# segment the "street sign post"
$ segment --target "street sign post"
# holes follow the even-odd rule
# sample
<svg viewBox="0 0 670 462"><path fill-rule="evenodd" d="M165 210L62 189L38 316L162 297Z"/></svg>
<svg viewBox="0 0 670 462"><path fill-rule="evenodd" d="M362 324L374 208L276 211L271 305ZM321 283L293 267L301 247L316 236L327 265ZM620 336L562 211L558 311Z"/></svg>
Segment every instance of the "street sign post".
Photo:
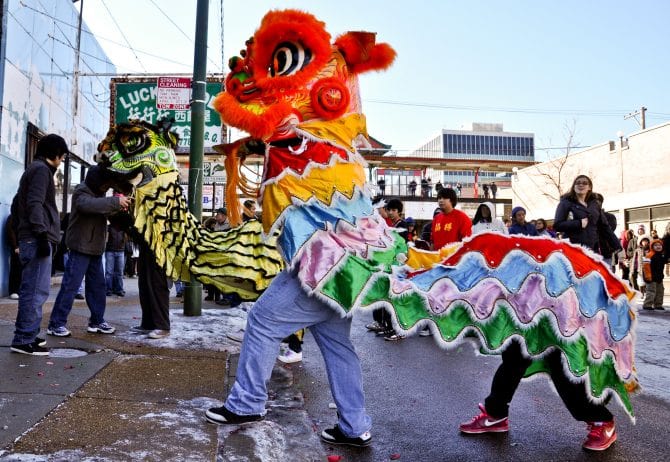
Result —
<svg viewBox="0 0 670 462"><path fill-rule="evenodd" d="M159 77L157 83L156 106L158 109L177 110L187 110L190 108L191 82L191 78L175 77Z"/></svg>

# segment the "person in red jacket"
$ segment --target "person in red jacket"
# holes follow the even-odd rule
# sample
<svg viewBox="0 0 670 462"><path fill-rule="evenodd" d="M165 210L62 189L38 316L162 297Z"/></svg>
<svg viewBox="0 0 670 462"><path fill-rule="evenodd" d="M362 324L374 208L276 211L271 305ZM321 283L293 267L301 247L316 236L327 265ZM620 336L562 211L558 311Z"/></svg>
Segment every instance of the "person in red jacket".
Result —
<svg viewBox="0 0 670 462"><path fill-rule="evenodd" d="M451 188L444 188L437 193L438 201L438 206L442 212L436 215L433 219L431 230L431 241L433 245L433 250L438 250L447 244L460 241L472 234L472 224L470 218L463 212L454 208L457 204L458 200L456 192Z"/></svg>

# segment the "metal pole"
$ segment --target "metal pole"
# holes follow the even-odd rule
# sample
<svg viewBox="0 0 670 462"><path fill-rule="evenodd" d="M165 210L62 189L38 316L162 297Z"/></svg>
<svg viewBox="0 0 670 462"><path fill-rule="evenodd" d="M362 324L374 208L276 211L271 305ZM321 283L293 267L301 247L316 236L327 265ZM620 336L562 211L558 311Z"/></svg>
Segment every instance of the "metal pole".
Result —
<svg viewBox="0 0 670 462"><path fill-rule="evenodd" d="M197 5L194 58L194 68L192 86L191 117L191 130L189 164L189 188L188 192L189 210L199 222L202 214L202 195L204 144L204 130L206 95L206 79L208 8L209 0L198 0ZM202 294L202 284L191 275L191 280L186 282L184 297L184 316L201 316Z"/></svg>
<svg viewBox="0 0 670 462"><path fill-rule="evenodd" d="M73 71L72 108L72 129L70 146L72 150L78 144L77 130L79 99L79 76L82 26L83 16L83 8L84 0L81 0L78 21L76 42L75 55L75 59ZM70 174L71 162L68 155L64 167L64 182L62 190L62 213L65 214L68 212L68 200L70 184Z"/></svg>
<svg viewBox="0 0 670 462"><path fill-rule="evenodd" d="M78 22L75 53L75 59L73 73L72 111L72 138L71 145L77 145L77 127L76 127L78 111L79 76L79 71L81 44L81 38L83 15L83 6L84 0L80 0L80 8Z"/></svg>

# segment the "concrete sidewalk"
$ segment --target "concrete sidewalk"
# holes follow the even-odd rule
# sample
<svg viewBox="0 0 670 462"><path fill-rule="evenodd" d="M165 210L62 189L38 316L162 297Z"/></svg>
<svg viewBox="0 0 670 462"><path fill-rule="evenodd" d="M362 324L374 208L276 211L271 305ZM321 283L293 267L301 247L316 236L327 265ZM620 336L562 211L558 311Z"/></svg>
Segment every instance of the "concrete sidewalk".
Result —
<svg viewBox="0 0 670 462"><path fill-rule="evenodd" d="M181 298L171 297L172 336L154 341L128 330L139 323L140 313L136 279L124 279L126 297L107 297L106 320L118 329L115 335L91 334L86 332L88 310L84 301L76 301L67 323L73 337L63 338L47 337L50 356L34 357L10 352L17 301L0 298L0 461L26 461L100 460L117 461L142 460L168 461L233 460L325 460L325 449L303 408L303 397L293 390L291 367L276 366L269 387L268 417L264 422L248 427L221 427L206 423L204 413L207 408L220 405L233 381L240 344L226 337L226 333L235 332L245 325L246 312L239 308L225 308L204 300L202 317L184 317ZM45 307L43 327L47 322L60 282L59 278L53 278L50 298Z"/></svg>

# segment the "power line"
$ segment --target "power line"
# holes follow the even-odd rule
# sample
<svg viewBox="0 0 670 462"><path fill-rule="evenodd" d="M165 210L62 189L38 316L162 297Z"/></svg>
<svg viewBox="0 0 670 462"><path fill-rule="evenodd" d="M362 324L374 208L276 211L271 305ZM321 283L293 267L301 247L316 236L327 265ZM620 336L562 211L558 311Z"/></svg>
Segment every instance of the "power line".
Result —
<svg viewBox="0 0 670 462"><path fill-rule="evenodd" d="M165 13L155 1L156 0L149 0L154 6L154 7L160 11L160 13L172 23L182 35L188 39L191 43L195 43L193 39L184 32L177 23L174 22L170 16ZM215 67L218 66L214 60L212 60L208 55L208 61L212 63Z"/></svg>
<svg viewBox="0 0 670 462"><path fill-rule="evenodd" d="M171 17L166 14L154 0L149 0L154 6L155 8L159 10L162 15L170 21L181 34L190 41L193 42L192 38L187 35L180 27L180 26L173 21Z"/></svg>
<svg viewBox="0 0 670 462"><path fill-rule="evenodd" d="M48 57L49 53L34 37L12 12L7 11L14 20L18 26L22 28L31 39ZM69 79L72 74L66 71L59 66L52 57L51 62L62 74L65 78ZM92 108L102 116L106 116L98 108L99 104L95 104L88 98L84 92L80 94L90 103ZM48 34L48 37L71 48L75 48L70 44L59 40L50 34ZM65 112L67 112L67 110L59 105L58 101L52 98L50 98L56 105ZM62 30L59 32L63 33ZM89 68L88 64L86 64Z"/></svg>
<svg viewBox="0 0 670 462"><path fill-rule="evenodd" d="M115 18L107 6L105 0L100 0L107 11L110 17L116 26L119 31L119 32L135 56L135 57L142 68L147 73L146 69L137 55L137 54L120 27Z"/></svg>
<svg viewBox="0 0 670 462"><path fill-rule="evenodd" d="M81 55L87 55L93 57L89 54L82 51L80 46L77 47L71 43L68 36L60 26L58 22L54 21L54 24L59 33L60 32L67 42L68 47L76 52L75 54L76 58L74 59L79 59L82 63L90 69L93 70L91 66L85 61ZM107 86L108 84L102 81L99 76L95 78L104 86ZM48 34L53 40L57 40L55 36L51 36ZM80 32L78 25L77 27L77 31ZM76 65L74 69L77 69Z"/></svg>
<svg viewBox="0 0 670 462"><path fill-rule="evenodd" d="M50 19L55 22L60 23L72 28L76 29L77 26L50 15L46 12L40 11L22 2L20 5L34 12L42 15ZM163 56L158 55L139 49L135 49L136 52L147 56L185 67L190 67L192 64L185 63L166 58ZM81 31L99 40L108 42L123 48L130 49L126 44L117 41L113 39L95 34L87 30L84 29ZM117 66L119 65L117 64L90 54L86 55L110 65Z"/></svg>
<svg viewBox="0 0 670 462"><path fill-rule="evenodd" d="M372 99L366 99L365 102L372 103L417 107L457 110L481 111L538 114L567 115L584 115L614 117L622 117L629 111L621 110L595 110L563 109L544 109L522 108L489 107L485 106L449 105L445 104L414 102Z"/></svg>
<svg viewBox="0 0 670 462"><path fill-rule="evenodd" d="M37 46L44 52L46 56L50 56L50 52L44 49L44 47L35 39L33 35L18 19L11 11L8 11L9 14L24 31ZM52 57L51 62L66 78L72 73L68 73L57 64Z"/></svg>
<svg viewBox="0 0 670 462"><path fill-rule="evenodd" d="M83 51L83 50L79 52L84 55L88 56L88 57L101 62L105 64L113 65L115 64L107 60L86 52ZM54 36L55 35L48 34L47 37L63 45L72 49L73 50L75 50L75 47L69 43L62 40Z"/></svg>
<svg viewBox="0 0 670 462"><path fill-rule="evenodd" d="M168 62L182 66L186 66L187 67L191 65L172 60L156 55L138 50L137 49L138 53L146 55L152 57L158 58ZM81 51L81 53L91 58L110 65L119 67L119 65L110 61L106 59L101 58L92 54ZM53 39L66 46L72 46L50 35L49 37Z"/></svg>

